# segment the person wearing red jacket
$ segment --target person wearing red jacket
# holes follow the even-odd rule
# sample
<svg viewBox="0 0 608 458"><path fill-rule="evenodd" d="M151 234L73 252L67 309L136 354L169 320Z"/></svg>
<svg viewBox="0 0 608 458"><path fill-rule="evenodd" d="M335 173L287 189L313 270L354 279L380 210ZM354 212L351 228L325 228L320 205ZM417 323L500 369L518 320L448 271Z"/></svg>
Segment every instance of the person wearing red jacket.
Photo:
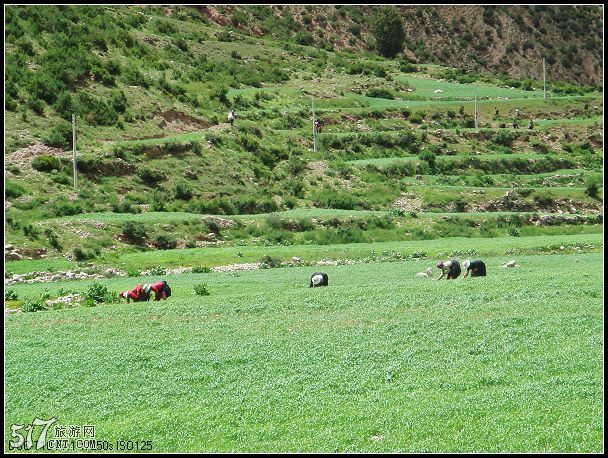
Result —
<svg viewBox="0 0 608 458"><path fill-rule="evenodd" d="M135 287L128 291L121 291L119 296L126 299L129 304L131 299L135 302L149 301L153 291L155 295L154 301L166 300L171 294L171 290L166 281L160 281L150 284L137 284Z"/></svg>

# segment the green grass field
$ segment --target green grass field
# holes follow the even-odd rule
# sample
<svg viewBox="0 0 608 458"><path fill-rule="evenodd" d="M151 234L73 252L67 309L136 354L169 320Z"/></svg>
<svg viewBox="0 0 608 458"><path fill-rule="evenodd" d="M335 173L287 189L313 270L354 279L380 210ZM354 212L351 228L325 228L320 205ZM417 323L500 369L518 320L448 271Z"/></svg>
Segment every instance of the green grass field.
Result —
<svg viewBox="0 0 608 458"><path fill-rule="evenodd" d="M164 5L25 7L6 8L5 259L5 285L5 452L15 425L55 417L58 425L94 425L98 441L151 441L151 452L258 452L597 453L603 451L603 91L598 37L603 18L598 8L487 7L461 15L459 6L441 14L430 6L405 8L400 18L425 38L408 35L407 52L387 59L376 48L374 8L339 5L229 7ZM415 275L447 258L481 258L488 264L488 277L439 282ZM165 278L174 290L169 301L132 304L113 302L120 290ZM102 304L28 312L46 299L105 288ZM77 193L73 176L71 112L77 114ZM321 269L330 275L329 288L309 289L310 274ZM67 276L105 274L107 268L122 269L124 277L79 280ZM546 99L542 89L542 64L536 57L550 51ZM500 265L514 258L522 268L504 269ZM160 274L181 267L201 273ZM231 109L238 113L233 126L225 121ZM211 295L195 294L203 284Z"/></svg>
<svg viewBox="0 0 608 458"><path fill-rule="evenodd" d="M167 302L105 305L8 316L6 323L5 433L11 423L29 423L35 418L57 417L57 425L94 424L97 440L152 440L152 451L232 452L290 451L295 452L452 452L600 452L603 447L602 392L603 330L601 253L516 257L521 269L498 268L508 257L486 258L489 277L443 282L413 277L432 263L425 261L323 267L330 277L329 288L309 289L308 282L313 268L287 268L227 274L185 274L169 278L174 294ZM138 279L119 279L103 281L111 289L125 289ZM212 295L196 297L193 286L204 281ZM40 289L40 285L20 285L20 295Z"/></svg>
<svg viewBox="0 0 608 458"><path fill-rule="evenodd" d="M600 251L603 246L602 233L593 233L562 234L522 237L478 238L454 237L431 241L427 240L323 245L253 246L244 246L214 247L148 251L144 252L119 252L114 255L108 255L104 262L121 269L150 269L160 265L166 268L194 266L220 266L229 264L259 262L263 256L268 255L287 262L294 256L298 256L305 262L325 260L372 260L383 253L392 254L397 253L405 257L418 253L434 258L467 253L473 256L492 256L549 253L559 251L560 245L569 250ZM33 260L12 261L6 264L6 270L16 274L52 269L59 270L78 267L76 262L41 259ZM48 288L57 289L71 282L41 283L36 285L40 290ZM25 285L16 285L10 287L19 292ZM559 227L560 232L565 230Z"/></svg>

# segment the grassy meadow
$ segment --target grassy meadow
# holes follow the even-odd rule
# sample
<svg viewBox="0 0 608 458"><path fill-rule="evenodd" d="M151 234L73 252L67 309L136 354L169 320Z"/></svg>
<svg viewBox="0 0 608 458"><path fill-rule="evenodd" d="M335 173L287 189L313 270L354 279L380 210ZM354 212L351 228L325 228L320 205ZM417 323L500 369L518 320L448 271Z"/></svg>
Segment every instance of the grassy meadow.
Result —
<svg viewBox="0 0 608 458"><path fill-rule="evenodd" d="M151 452L263 452L598 453L603 451L603 88L600 80L602 12L599 7L403 7L402 18L417 34L405 41L407 52L389 59L373 48L370 6L75 5L6 7L5 130L5 437L10 438L12 425L56 417L58 425L94 425L98 441L151 441ZM415 275L445 258L485 260L489 276L440 282ZM168 301L126 304L117 300L117 292L165 278L174 292ZM77 114L78 189L74 191L71 116ZM77 307L43 304L71 293L87 296ZM310 274L320 270L329 274L329 288L309 288ZM551 55L545 99L538 56ZM120 277L92 279L110 268L123 270ZM238 114L233 126L225 118L232 108ZM515 259L520 268L499 267ZM321 130L312 135L313 115Z"/></svg>
<svg viewBox="0 0 608 458"><path fill-rule="evenodd" d="M330 277L329 288L307 288L311 267L249 271L236 274L184 274L168 278L175 294L167 301L135 304L117 304L8 316L6 326L6 424L30 422L34 417L57 417L59 424L94 424L98 440L152 440L153 451L234 452L398 452L598 452L602 450L603 323L601 253L517 257L519 269L498 268L508 257L485 258L489 277L438 282L413 276L432 263L426 261L365 264L323 267ZM112 289L126 288L137 279L114 279L103 282ZM192 287L204 281L211 295L196 296ZM22 285L22 294L41 285Z"/></svg>

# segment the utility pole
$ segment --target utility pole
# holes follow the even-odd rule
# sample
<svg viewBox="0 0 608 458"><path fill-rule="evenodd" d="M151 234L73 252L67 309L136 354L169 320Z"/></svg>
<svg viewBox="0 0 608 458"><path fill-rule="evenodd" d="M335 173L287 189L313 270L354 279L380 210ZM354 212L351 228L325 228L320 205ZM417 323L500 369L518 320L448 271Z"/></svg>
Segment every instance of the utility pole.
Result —
<svg viewBox="0 0 608 458"><path fill-rule="evenodd" d="M76 119L75 114L72 114L73 139L73 172L74 188L74 192L77 193L77 174L76 151Z"/></svg>
<svg viewBox="0 0 608 458"><path fill-rule="evenodd" d="M314 105L314 97L311 97L312 101L313 124L313 151L316 152L316 123Z"/></svg>
<svg viewBox="0 0 608 458"><path fill-rule="evenodd" d="M543 58L543 70L544 88L544 99L545 101L547 97L546 90L546 67L545 58Z"/></svg>
<svg viewBox="0 0 608 458"><path fill-rule="evenodd" d="M474 112L475 128L478 128L478 120L477 101L477 90L475 86L475 95Z"/></svg>

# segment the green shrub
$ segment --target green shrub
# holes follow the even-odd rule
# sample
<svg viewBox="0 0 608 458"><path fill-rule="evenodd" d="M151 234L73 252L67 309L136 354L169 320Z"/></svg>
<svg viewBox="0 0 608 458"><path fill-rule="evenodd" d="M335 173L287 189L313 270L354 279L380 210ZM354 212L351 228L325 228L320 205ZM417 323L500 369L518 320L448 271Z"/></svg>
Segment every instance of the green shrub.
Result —
<svg viewBox="0 0 608 458"><path fill-rule="evenodd" d="M5 302L8 301L14 301L18 300L18 295L15 291L7 289L6 289L4 294L4 298Z"/></svg>
<svg viewBox="0 0 608 458"><path fill-rule="evenodd" d="M84 210L81 203L77 201L69 201L66 197L60 196L50 203L48 207L52 211L55 216L67 216L79 214L84 212Z"/></svg>
<svg viewBox="0 0 608 458"><path fill-rule="evenodd" d="M23 312L34 312L38 311L43 310L46 308L43 300L41 299L27 299L22 305L21 307Z"/></svg>
<svg viewBox="0 0 608 458"><path fill-rule="evenodd" d="M115 213L129 213L136 214L141 212L141 209L139 207L135 206L129 201L125 199L120 202L111 204L111 211Z"/></svg>
<svg viewBox="0 0 608 458"><path fill-rule="evenodd" d="M28 224L23 225L22 230L25 236L32 240L38 239L40 235L40 231L34 226L32 224L28 223Z"/></svg>
<svg viewBox="0 0 608 458"><path fill-rule="evenodd" d="M516 139L517 135L516 133L501 130L497 133L495 138L491 141L496 144L504 146L511 146L514 140Z"/></svg>
<svg viewBox="0 0 608 458"><path fill-rule="evenodd" d="M261 258L260 263L260 268L273 268L280 267L281 263L281 260L277 258L274 258L268 255L265 255Z"/></svg>
<svg viewBox="0 0 608 458"><path fill-rule="evenodd" d="M597 198L599 194L600 182L598 178L593 177L589 177L586 181L585 186L585 194L593 198Z"/></svg>
<svg viewBox="0 0 608 458"><path fill-rule="evenodd" d="M7 110L9 111L13 111L13 112L17 110L17 103L12 97L8 96L7 97L5 100L5 105Z"/></svg>
<svg viewBox="0 0 608 458"><path fill-rule="evenodd" d="M52 229L48 228L44 230L44 235L48 238L49 242L50 245L58 251L62 252L62 247L60 243L59 238L55 232Z"/></svg>
<svg viewBox="0 0 608 458"><path fill-rule="evenodd" d="M99 254L99 249L87 249L80 247L76 247L73 251L74 258L78 261L83 261L92 259L96 258Z"/></svg>
<svg viewBox="0 0 608 458"><path fill-rule="evenodd" d="M508 232L509 235L515 237L521 237L521 233L519 228L515 227L509 227L507 232Z"/></svg>
<svg viewBox="0 0 608 458"><path fill-rule="evenodd" d="M177 181L174 186L174 193L176 198L182 200L189 200L193 197L193 192L191 186L187 182L183 181Z"/></svg>
<svg viewBox="0 0 608 458"><path fill-rule="evenodd" d="M177 240L173 237L172 236L164 235L161 234L156 237L154 241L154 245L159 249L172 249L176 248L177 244Z"/></svg>
<svg viewBox="0 0 608 458"><path fill-rule="evenodd" d="M136 66L127 66L125 70L122 73L121 77L126 84L136 86L141 86L148 89L150 84L149 80L138 70Z"/></svg>
<svg viewBox="0 0 608 458"><path fill-rule="evenodd" d="M137 174L142 180L146 185L153 186L165 180L166 178L165 174L161 171L145 167L138 169Z"/></svg>
<svg viewBox="0 0 608 458"><path fill-rule="evenodd" d="M32 162L32 167L38 171L49 172L53 170L60 170L61 166L60 160L54 156L46 155L41 155L34 158Z"/></svg>
<svg viewBox="0 0 608 458"><path fill-rule="evenodd" d="M341 190L334 189L326 185L322 190L316 192L313 196L313 202L318 206L324 208L344 209L353 210L356 205L356 201L352 194Z"/></svg>
<svg viewBox="0 0 608 458"><path fill-rule="evenodd" d="M164 267L160 266L153 267L155 268L150 269L150 275L160 276L166 274L166 270Z"/></svg>
<svg viewBox="0 0 608 458"><path fill-rule="evenodd" d="M403 73L410 73L417 72L417 67L408 61L406 60L401 60L399 63L399 70Z"/></svg>
<svg viewBox="0 0 608 458"><path fill-rule="evenodd" d="M205 266L197 266L192 268L192 273L211 273L212 271L213 270L209 267Z"/></svg>
<svg viewBox="0 0 608 458"><path fill-rule="evenodd" d="M114 302L116 299L114 293L110 292L107 287L96 282L95 282L89 286L87 290L84 294L85 299L93 302L93 304L106 303Z"/></svg>
<svg viewBox="0 0 608 458"><path fill-rule="evenodd" d="M142 244L145 240L147 236L146 228L145 228L144 224L136 222L131 221L127 221L123 224L122 233L123 237L130 242L138 244Z"/></svg>
<svg viewBox="0 0 608 458"><path fill-rule="evenodd" d="M466 206L467 202L462 197L458 197L454 199L454 207L455 211L461 213L466 211Z"/></svg>
<svg viewBox="0 0 608 458"><path fill-rule="evenodd" d="M211 294L208 290L208 285L206 284L198 284L194 286L194 291L196 295L203 296L208 296Z"/></svg>
<svg viewBox="0 0 608 458"><path fill-rule="evenodd" d="M393 94L390 90L381 88L374 88L369 90L366 94L367 97L381 98L386 99L390 99L390 100L394 99L394 95Z"/></svg>
<svg viewBox="0 0 608 458"><path fill-rule="evenodd" d="M153 211L162 212L166 210L166 196L160 191L154 189L152 196L152 200L150 208L152 212Z"/></svg>
<svg viewBox="0 0 608 458"><path fill-rule="evenodd" d="M301 31L296 34L295 38L295 42L300 45L309 46L313 45L313 36L310 32L302 31Z"/></svg>
<svg viewBox="0 0 608 458"><path fill-rule="evenodd" d="M5 196L8 198L14 198L19 197L24 194L25 194L25 189L15 182L7 179L5 183Z"/></svg>

